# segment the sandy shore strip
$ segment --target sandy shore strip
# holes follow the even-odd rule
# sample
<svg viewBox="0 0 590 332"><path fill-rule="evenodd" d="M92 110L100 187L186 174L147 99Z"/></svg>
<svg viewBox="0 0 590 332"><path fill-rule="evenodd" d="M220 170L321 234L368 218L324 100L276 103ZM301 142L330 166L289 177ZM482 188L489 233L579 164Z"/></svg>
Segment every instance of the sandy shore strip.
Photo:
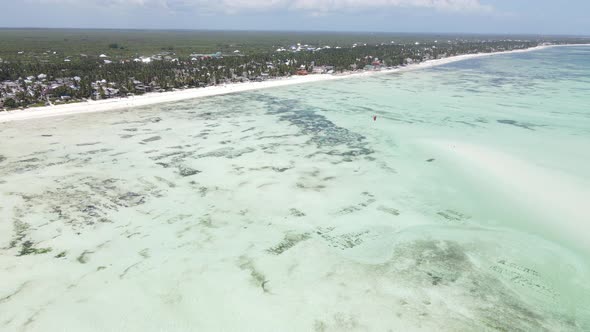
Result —
<svg viewBox="0 0 590 332"><path fill-rule="evenodd" d="M173 91L160 93L150 93L122 98L113 98L95 101L91 100L83 102L50 106L28 108L23 110L0 112L0 123L14 121L93 112L97 112L150 105L234 93L284 86L307 83L365 76L379 74L385 74L423 69L475 58L506 54L529 52L557 46L581 46L585 44L578 45L544 45L521 50L489 53L465 54L441 59L431 60L398 68L378 71L368 71L329 75L324 74L284 77L261 82L235 83Z"/></svg>

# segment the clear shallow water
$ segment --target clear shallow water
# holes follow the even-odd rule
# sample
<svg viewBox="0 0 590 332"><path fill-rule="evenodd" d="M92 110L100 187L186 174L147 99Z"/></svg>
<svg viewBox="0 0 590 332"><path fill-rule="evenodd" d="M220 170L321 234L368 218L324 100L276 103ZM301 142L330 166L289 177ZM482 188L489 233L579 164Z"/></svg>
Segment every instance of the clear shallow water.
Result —
<svg viewBox="0 0 590 332"><path fill-rule="evenodd" d="M240 329L275 330L553 330L574 331L590 329L590 247L589 243L590 153L590 48L574 47L470 60L422 71L302 85L128 110L1 124L0 129L0 247L0 330L48 330L65 329L198 330ZM16 256L30 245L40 254Z"/></svg>

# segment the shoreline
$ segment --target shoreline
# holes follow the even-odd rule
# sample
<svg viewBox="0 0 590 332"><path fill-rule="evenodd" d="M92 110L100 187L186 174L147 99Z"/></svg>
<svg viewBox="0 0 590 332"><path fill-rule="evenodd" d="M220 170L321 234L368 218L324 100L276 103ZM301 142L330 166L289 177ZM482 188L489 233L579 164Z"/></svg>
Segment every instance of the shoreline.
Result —
<svg viewBox="0 0 590 332"><path fill-rule="evenodd" d="M229 94L278 87L300 84L334 80L411 71L425 69L465 60L498 55L529 52L555 47L580 46L586 46L590 44L566 44L562 45L542 45L525 49L487 53L479 53L458 55L441 59L430 60L397 68L377 71L350 72L341 74L315 74L304 76L298 76L282 77L261 82L234 83L197 88L193 88L159 93L149 93L142 95L136 95L123 98L113 98L95 101L92 100L60 105L35 107L19 110L0 112L0 123L49 117L98 112L145 106L157 104Z"/></svg>

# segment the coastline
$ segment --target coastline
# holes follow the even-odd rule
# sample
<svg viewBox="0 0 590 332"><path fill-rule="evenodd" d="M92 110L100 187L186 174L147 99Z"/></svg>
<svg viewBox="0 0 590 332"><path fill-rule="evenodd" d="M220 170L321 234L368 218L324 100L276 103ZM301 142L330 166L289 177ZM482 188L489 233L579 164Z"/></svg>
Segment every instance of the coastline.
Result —
<svg viewBox="0 0 590 332"><path fill-rule="evenodd" d="M336 76L343 80L171 103L82 115L73 114L0 124L0 196L3 201L0 211L0 279L0 331L105 330L153 331L158 330L424 330L582 330L590 331L590 256L589 223L590 171L582 167L590 157L585 91L590 88L590 47L578 47L485 58L417 71L426 64L402 69L408 73L368 72ZM380 119L374 122L363 106L374 109ZM45 107L36 114L53 116ZM506 78L506 84L487 84ZM517 86L531 78L534 84ZM481 65L474 77L470 69Z"/></svg>
<svg viewBox="0 0 590 332"><path fill-rule="evenodd" d="M89 101L51 106L34 107L21 110L6 111L0 113L0 123L7 122L86 113L107 111L151 105L228 94L292 85L299 84L367 76L381 74L387 74L425 69L465 60L497 55L530 52L553 47L576 46L583 46L587 44L573 44L571 45L542 45L526 49L487 53L466 54L449 57L441 59L429 60L399 68L377 71L352 72L341 74L319 74L303 76L293 76L273 79L261 82L235 83L173 91L158 93L149 93L142 95L136 95L123 98L114 98L95 101Z"/></svg>

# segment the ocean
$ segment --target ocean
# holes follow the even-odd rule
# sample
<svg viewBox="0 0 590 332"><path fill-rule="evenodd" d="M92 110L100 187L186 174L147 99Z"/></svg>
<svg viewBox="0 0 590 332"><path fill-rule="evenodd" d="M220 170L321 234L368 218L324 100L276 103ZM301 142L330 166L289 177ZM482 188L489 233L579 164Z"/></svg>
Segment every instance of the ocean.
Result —
<svg viewBox="0 0 590 332"><path fill-rule="evenodd" d="M113 111L0 123L0 330L151 331L226 330L289 331L399 330L408 331L590 331L590 47L578 46L477 58L422 70L320 82Z"/></svg>

